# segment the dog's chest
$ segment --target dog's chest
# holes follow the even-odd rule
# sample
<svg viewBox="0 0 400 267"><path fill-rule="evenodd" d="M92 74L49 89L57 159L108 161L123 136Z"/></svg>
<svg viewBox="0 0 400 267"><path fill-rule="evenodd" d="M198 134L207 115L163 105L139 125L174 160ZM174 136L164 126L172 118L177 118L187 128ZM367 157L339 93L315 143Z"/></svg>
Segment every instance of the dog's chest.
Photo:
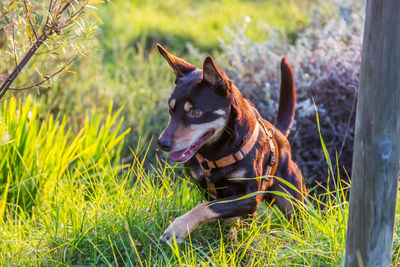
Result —
<svg viewBox="0 0 400 267"><path fill-rule="evenodd" d="M240 162L227 167L214 169L211 171L211 175L208 180L216 184L235 183L234 181L240 179L238 178L253 177L254 173L251 167L246 165L249 165L244 162ZM184 164L187 170L191 177L200 182L205 180L205 176L200 166L197 161L193 159Z"/></svg>
<svg viewBox="0 0 400 267"><path fill-rule="evenodd" d="M224 167L226 168L213 169L210 178L215 182L221 178L222 177L233 178L244 177L246 176L242 176L246 173L245 169L228 167ZM200 166L197 162L197 161L192 159L188 162L184 164L191 177L199 181L204 179L205 176Z"/></svg>

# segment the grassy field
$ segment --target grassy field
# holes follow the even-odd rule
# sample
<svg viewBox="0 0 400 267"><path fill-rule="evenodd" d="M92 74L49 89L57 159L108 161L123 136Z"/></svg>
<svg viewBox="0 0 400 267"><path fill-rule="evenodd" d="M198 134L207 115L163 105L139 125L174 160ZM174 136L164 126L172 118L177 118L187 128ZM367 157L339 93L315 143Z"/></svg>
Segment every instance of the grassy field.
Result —
<svg viewBox="0 0 400 267"><path fill-rule="evenodd" d="M299 214L294 223L289 221L274 207L260 206L258 218L244 219L232 225L221 225L217 222L207 224L194 231L189 239L181 245L169 247L160 243L159 237L168 224L177 216L186 212L204 200L202 194L188 178L178 174L180 166L159 161L150 169L144 169L143 162L145 155L136 157L138 152L132 151L135 158L131 167L121 166L118 157L126 132L120 135L116 134L122 119L118 119L118 115L92 118L77 136L65 129L66 121L59 123L50 116L41 124L37 105L32 104L29 98L24 105L14 99L2 104L2 130L7 133L8 138L3 139L0 147L2 155L6 155L0 163L0 169L3 179L2 202L0 228L0 261L2 265L109 265L160 266L170 265L201 266L272 265L285 266L289 265L306 266L337 266L342 263L348 208L344 189L329 190L330 200L325 202L313 197L304 205L299 205ZM400 229L396 223L393 262L398 262L400 240L398 236Z"/></svg>
<svg viewBox="0 0 400 267"><path fill-rule="evenodd" d="M261 205L256 218L240 220L229 226L214 222L201 226L181 245L168 246L160 243L159 237L172 220L205 200L198 188L183 174L179 164L173 165L162 153L157 153L153 140L160 133L168 118L166 102L173 85L173 73L155 50L155 43L159 41L175 52L200 66L201 60L198 54L221 54L218 37L226 38L224 28L247 27L246 33L251 40L257 41L270 37L263 22L284 28L293 39L310 21L309 9L318 5L318 1L309 1L299 4L295 1L237 1L135 1L121 0L110 2L98 9L102 22L96 41L99 45L70 69L76 73L62 76L56 84L38 94L34 91L11 97L0 103L0 236L0 265L37 266L75 265L84 266L199 266L341 266L344 251L348 208L345 191L342 187L328 189L325 196L313 197L303 205L299 205L299 213L296 222L287 220L276 207ZM400 264L400 223L396 219L392 263ZM330 179L341 180L335 169L328 174Z"/></svg>
<svg viewBox="0 0 400 267"><path fill-rule="evenodd" d="M181 50L185 48L186 42L205 50L211 51L219 47L217 37L224 37L224 27L242 23L249 20L253 22L248 33L253 40L261 40L267 37L263 24L268 23L273 26L283 27L290 33L294 32L300 27L304 27L308 21L308 17L305 12L310 5L310 1L302 4L292 0L279 1L275 0L259 1L240 1L236 0L200 1L177 0L159 1L143 0L145 1L128 1L110 2L108 6L100 10L104 21L102 43L107 51L113 51L117 48L131 46L139 40L146 39L146 47L153 48L155 42L159 42Z"/></svg>
<svg viewBox="0 0 400 267"><path fill-rule="evenodd" d="M65 130L65 121L59 124L51 119L41 125L38 114L38 106L31 104L30 98L24 105L14 99L4 105L2 112L6 132L15 139L2 140L1 153L5 156L0 166L6 185L2 200L8 199L7 209L2 208L0 260L4 264L30 265L37 263L45 265L72 264L99 265L191 265L210 265L265 264L284 265L290 263L297 263L302 265L339 264L342 257L346 225L347 203L341 204L344 198L340 191L332 192L335 200L327 204L321 212L324 204L317 200L300 207L302 211L299 215L302 224L300 228L287 221L277 209L262 206L258 218L239 221L232 227L212 223L197 230L185 244L170 248L160 243L158 238L171 220L203 201L202 193L185 177L175 175L179 167L160 162L151 170L143 169L143 158L136 158L131 168L123 171L118 158L124 135L115 134L121 121L116 116L94 119L76 136ZM105 124L99 126L101 119Z"/></svg>

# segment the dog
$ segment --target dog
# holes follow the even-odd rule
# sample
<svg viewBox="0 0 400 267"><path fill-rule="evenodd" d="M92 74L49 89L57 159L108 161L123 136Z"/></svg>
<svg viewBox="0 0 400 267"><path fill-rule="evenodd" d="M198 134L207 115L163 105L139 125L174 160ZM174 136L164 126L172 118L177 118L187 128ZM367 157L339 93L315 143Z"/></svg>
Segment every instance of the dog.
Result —
<svg viewBox="0 0 400 267"><path fill-rule="evenodd" d="M210 202L200 204L190 211L174 220L160 238L163 243L172 243L174 238L178 244L183 242L190 232L202 224L212 220L231 220L236 217L256 214L257 205L263 200L275 204L286 214L293 214L294 208L291 201L275 191L282 192L290 195L299 201L306 199L306 190L301 172L291 156L291 148L287 138L294 119L296 98L293 73L290 66L283 56L281 63L281 88L276 127L262 117L250 101L244 98L236 86L214 62L210 55L205 58L202 69L198 68L182 59L171 54L159 44L156 44L160 53L175 73L175 87L168 101L170 121L158 139L158 147L169 153L169 157L176 162L182 162L188 172L204 190ZM294 186L296 190L287 185L282 179Z"/></svg>

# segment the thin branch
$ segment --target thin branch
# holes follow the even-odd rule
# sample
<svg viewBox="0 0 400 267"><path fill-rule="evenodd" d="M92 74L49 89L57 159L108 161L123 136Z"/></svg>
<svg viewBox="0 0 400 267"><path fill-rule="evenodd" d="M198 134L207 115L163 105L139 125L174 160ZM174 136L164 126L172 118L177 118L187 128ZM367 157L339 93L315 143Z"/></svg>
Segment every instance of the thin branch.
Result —
<svg viewBox="0 0 400 267"><path fill-rule="evenodd" d="M23 0L25 11L28 18L28 21L33 32L36 39L37 41L38 39L38 37L35 29L31 21L30 15L27 7L26 0Z"/></svg>
<svg viewBox="0 0 400 267"><path fill-rule="evenodd" d="M13 88L10 87L9 90L18 91L26 90L31 89L35 87L37 87L49 80L61 72L75 61L78 57L78 55L77 55L71 59L71 60L58 70L50 75L51 76L47 76L46 78L39 82L30 86L25 87Z"/></svg>
<svg viewBox="0 0 400 267"><path fill-rule="evenodd" d="M46 50L41 52L36 52L36 55L40 55L53 52L56 51L66 45L57 45L55 48ZM70 38L68 39L71 40L75 40L80 36L76 35Z"/></svg>
<svg viewBox="0 0 400 267"><path fill-rule="evenodd" d="M53 9L52 4L53 6L53 0L50 0L49 6L48 8L48 12L45 25L43 29L43 32L41 33L45 33L45 31L48 25L50 17L51 17L51 10Z"/></svg>
<svg viewBox="0 0 400 267"><path fill-rule="evenodd" d="M72 3L68 2L66 3L61 3L57 6L59 7L54 7L53 12L54 10L54 9L58 8L57 13L56 11L55 17L53 22L49 27L49 28L51 32L55 32L58 34L62 28L62 26L60 27L61 24L60 23L59 19L61 15L71 4Z"/></svg>
<svg viewBox="0 0 400 267"><path fill-rule="evenodd" d="M15 46L15 26L16 25L12 24L12 43L13 49L14 59L15 65L17 68L18 64L17 59L17 54Z"/></svg>
<svg viewBox="0 0 400 267"><path fill-rule="evenodd" d="M7 78L3 83L0 88L0 99L1 99L9 88L10 86L22 69L30 59L35 53L37 50L46 39L48 37L47 36L44 32L29 50L20 63L17 65L13 71Z"/></svg>
<svg viewBox="0 0 400 267"><path fill-rule="evenodd" d="M75 20L75 18L73 17L77 16L77 17L83 12L85 7L87 6L88 2L88 0L86 0L86 3L82 4L82 5L76 12L72 14L64 24L64 26L68 25L72 20Z"/></svg>
<svg viewBox="0 0 400 267"><path fill-rule="evenodd" d="M59 17L71 4L72 3L69 2L65 3L60 3L58 6L58 8L55 19L56 19L56 22ZM56 10L56 7L54 7L53 12L55 8Z"/></svg>
<svg viewBox="0 0 400 267"><path fill-rule="evenodd" d="M53 52L57 50L63 46L61 45L57 45L55 48L46 50L46 51L41 52L37 52L34 54L39 55Z"/></svg>
<svg viewBox="0 0 400 267"><path fill-rule="evenodd" d="M32 46L25 55L22 60L15 68L13 71L0 86L0 99L2 99L5 94L22 69L36 52L46 39L56 30L57 24L57 20L53 20L51 24L46 23L46 24L41 35ZM70 2L60 5L56 14L56 19L62 14L70 4ZM52 15L51 10L47 17L47 23L48 21ZM52 2L50 2L49 9L50 11L51 9ZM46 30L50 30L47 34Z"/></svg>

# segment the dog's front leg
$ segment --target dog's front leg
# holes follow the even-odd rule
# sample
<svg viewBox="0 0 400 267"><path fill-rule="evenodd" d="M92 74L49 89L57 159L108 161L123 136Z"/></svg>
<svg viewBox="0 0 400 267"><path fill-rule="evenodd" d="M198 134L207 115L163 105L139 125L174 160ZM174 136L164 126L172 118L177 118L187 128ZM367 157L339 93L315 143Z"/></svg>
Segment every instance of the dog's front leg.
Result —
<svg viewBox="0 0 400 267"><path fill-rule="evenodd" d="M241 216L254 213L257 207L258 201L256 197L252 197L236 200L244 196L243 194L221 199L207 203L200 204L190 211L174 220L165 231L161 237L161 241L165 243L172 243L174 235L178 244L181 243L188 235L192 231L202 224L212 220Z"/></svg>

